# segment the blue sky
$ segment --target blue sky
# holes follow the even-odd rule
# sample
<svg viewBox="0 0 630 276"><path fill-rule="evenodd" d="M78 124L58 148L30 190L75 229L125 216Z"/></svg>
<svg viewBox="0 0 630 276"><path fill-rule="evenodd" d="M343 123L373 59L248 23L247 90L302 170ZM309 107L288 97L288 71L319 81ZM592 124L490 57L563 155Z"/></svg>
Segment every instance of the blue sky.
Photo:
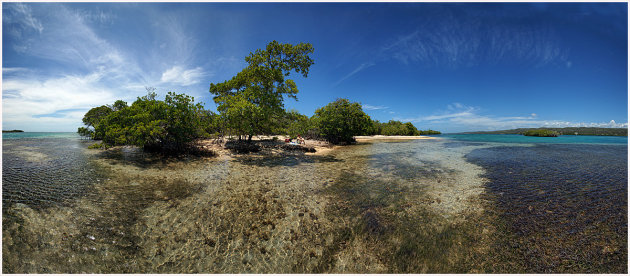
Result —
<svg viewBox="0 0 630 276"><path fill-rule="evenodd" d="M209 91L209 84L228 80L245 66L244 57L273 40L285 43L311 42L314 46L313 65L307 78L292 74L299 88L298 101L287 99L284 105L311 117L316 109L340 97L363 103L364 110L374 119L411 121L420 129L434 129L446 132L505 129L521 127L554 127L577 126L627 127L628 115L627 3L537 3L533 4L499 3L149 3L3 3L2 63L2 128L32 131L76 131L85 112L91 108L123 99L131 103L137 97L146 94L145 86L155 87L162 97L169 91L192 95L209 109L217 111Z"/></svg>

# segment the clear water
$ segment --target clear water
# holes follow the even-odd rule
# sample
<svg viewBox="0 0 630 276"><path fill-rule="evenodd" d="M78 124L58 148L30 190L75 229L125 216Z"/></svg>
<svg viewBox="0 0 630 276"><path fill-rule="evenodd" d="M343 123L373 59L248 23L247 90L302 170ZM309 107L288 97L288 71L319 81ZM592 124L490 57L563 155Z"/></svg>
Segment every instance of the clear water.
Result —
<svg viewBox="0 0 630 276"><path fill-rule="evenodd" d="M10 132L6 133L2 133L2 140L10 139L14 139L35 138L81 138L76 132Z"/></svg>
<svg viewBox="0 0 630 276"><path fill-rule="evenodd" d="M2 161L2 168L3 208L12 203L20 203L38 207L48 206L56 204L62 204L65 200L74 198L84 193L92 184L103 180L99 168L93 165L85 146L93 142L68 137L67 133L45 134L35 134L24 137L3 140Z"/></svg>
<svg viewBox="0 0 630 276"><path fill-rule="evenodd" d="M614 136L587 136L563 135L556 137L536 137L511 134L446 134L438 136L439 137L448 138L460 141L481 142L510 143L537 143L566 144L628 144L628 137Z"/></svg>
<svg viewBox="0 0 630 276"><path fill-rule="evenodd" d="M497 221L504 229L501 234L509 246L496 246L495 253L513 259L515 271L532 271L548 273L569 273L577 271L588 273L606 272L613 263L619 268L627 265L628 203L628 162L626 145L578 144L547 144L541 143L529 147L504 145L473 150L467 156L467 160L483 167L486 172L482 175L488 179L486 196L490 197L494 211L498 213Z"/></svg>
<svg viewBox="0 0 630 276"><path fill-rule="evenodd" d="M581 143L539 143L543 138L533 138L536 143L516 141L522 137L494 136L444 135L435 140L367 143L339 148L325 156L307 156L296 153L275 157L252 155L223 158L163 159L131 147L105 151L86 149L90 142L68 133L17 139L6 138L3 143L3 272L18 273L416 273L481 273L548 272L569 273L584 272L627 273L627 142L627 138L611 137L616 142L601 143L600 136L590 139L580 136Z"/></svg>

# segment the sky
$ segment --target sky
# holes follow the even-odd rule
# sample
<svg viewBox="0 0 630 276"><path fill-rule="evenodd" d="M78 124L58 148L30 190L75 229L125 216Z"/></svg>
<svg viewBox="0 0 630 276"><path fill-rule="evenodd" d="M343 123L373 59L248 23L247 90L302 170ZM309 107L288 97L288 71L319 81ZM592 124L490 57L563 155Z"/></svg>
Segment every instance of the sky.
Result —
<svg viewBox="0 0 630 276"><path fill-rule="evenodd" d="M274 40L284 43L310 42L315 49L308 77L293 73L288 78L295 80L299 89L298 100L285 99L285 107L310 116L319 108L338 98L345 98L362 104L364 110L372 119L384 122L391 120L411 121L418 129L434 129L445 133L507 129L523 127L566 127L571 126L628 127L628 32L627 3L6 3L2 3L2 128L30 131L76 131L84 114L91 108L123 99L129 103L146 94L146 87L154 87L161 98L170 91L192 95L208 109L217 111L208 85L228 80L247 66L244 57Z"/></svg>

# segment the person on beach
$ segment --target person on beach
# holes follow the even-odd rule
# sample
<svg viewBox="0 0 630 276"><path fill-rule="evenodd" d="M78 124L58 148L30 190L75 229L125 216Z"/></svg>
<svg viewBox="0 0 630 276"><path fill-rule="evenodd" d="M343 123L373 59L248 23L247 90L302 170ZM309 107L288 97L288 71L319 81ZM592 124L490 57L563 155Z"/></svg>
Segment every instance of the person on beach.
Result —
<svg viewBox="0 0 630 276"><path fill-rule="evenodd" d="M305 145L305 142L304 137L303 139L299 133L297 136L297 138L298 144Z"/></svg>

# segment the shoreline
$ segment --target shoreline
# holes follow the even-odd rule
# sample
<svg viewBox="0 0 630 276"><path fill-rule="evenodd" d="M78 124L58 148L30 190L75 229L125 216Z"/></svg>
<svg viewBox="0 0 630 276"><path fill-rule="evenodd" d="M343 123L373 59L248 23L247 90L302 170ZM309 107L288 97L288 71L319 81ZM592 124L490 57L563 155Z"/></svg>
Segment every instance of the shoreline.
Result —
<svg viewBox="0 0 630 276"><path fill-rule="evenodd" d="M305 139L305 144L301 145L291 146L298 149L286 149L284 146L289 144L283 141L290 137L285 135L265 136L261 135L252 137L252 142L255 143L259 150L250 152L242 153L235 152L233 148L226 148L227 142L236 140L227 140L235 137L225 137L221 140L210 138L200 139L194 142L196 148L202 152L212 152L213 155L205 156L205 158L224 160L230 160L236 157L251 156L263 157L266 156L286 156L298 154L303 154L307 156L323 156L329 154L335 150L344 147L344 145L335 145L323 140ZM433 140L438 138L427 136L396 136L374 135L372 136L354 136L357 143L369 143L377 141L396 141L419 140ZM108 149L114 149L122 146L115 146ZM314 149L314 152L307 150Z"/></svg>
<svg viewBox="0 0 630 276"><path fill-rule="evenodd" d="M218 142L214 139L203 139L198 141L200 148L212 150L216 154L213 158L231 158L237 156L247 155L252 153L245 153L243 154L235 153L225 147L226 139L222 142ZM334 145L326 141L309 139L305 139L305 144L301 147L314 148L316 152L304 152L305 155L312 156L319 156L326 155L337 149L344 147L340 145ZM438 138L427 136L396 136L375 135L371 136L353 136L357 142L368 142L386 140L432 140ZM269 143L275 146L279 146L285 144L284 140L290 137L285 135L263 136L252 136L252 142L260 142ZM264 149L260 151L264 155L275 155L288 153L287 151L273 148L275 149ZM272 140L277 137L277 140Z"/></svg>
<svg viewBox="0 0 630 276"><path fill-rule="evenodd" d="M367 142L377 140L430 140L437 139L436 137L426 136L395 136L377 135L373 135L371 136L354 136L357 142Z"/></svg>

